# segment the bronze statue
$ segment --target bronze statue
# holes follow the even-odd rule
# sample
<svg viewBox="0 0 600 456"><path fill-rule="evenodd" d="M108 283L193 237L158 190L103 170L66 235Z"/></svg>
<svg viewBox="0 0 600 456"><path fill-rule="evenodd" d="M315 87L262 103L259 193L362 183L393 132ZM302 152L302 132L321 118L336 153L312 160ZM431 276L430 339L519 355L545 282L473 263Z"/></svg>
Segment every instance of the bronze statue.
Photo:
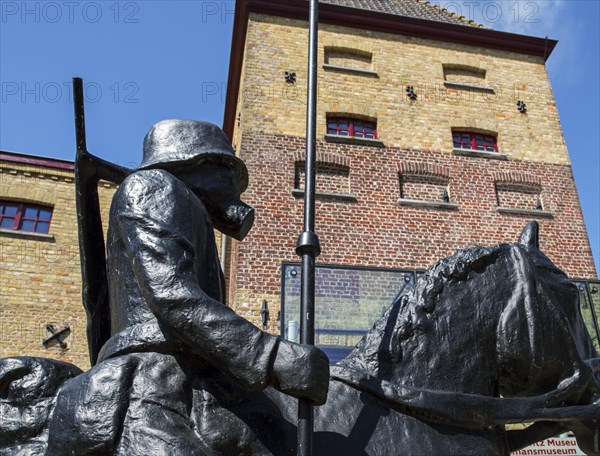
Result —
<svg viewBox="0 0 600 456"><path fill-rule="evenodd" d="M235 156L227 138L219 128L209 123L189 120L165 120L153 126L144 140L144 159L138 170L125 179L113 197L107 239L107 265L112 336L102 346L96 367L72 381L59 395L55 417L50 426L49 451L59 455L66 447L82 454L101 447L107 454L167 454L174 448L194 454L203 449L202 439L196 433L203 423L194 421L193 411L211 399L201 384L222 376L229 378L243 391L260 390L272 386L288 394L311 399L319 405L325 402L328 384L328 359L318 348L291 343L263 332L223 304L224 284L214 239L213 226L240 241L252 227L254 210L239 200L247 185L247 172L244 164ZM119 416L120 423L106 423L114 431L91 439L87 423L79 418L83 410L101 420ZM111 380L106 392L97 386L107 378Z"/></svg>

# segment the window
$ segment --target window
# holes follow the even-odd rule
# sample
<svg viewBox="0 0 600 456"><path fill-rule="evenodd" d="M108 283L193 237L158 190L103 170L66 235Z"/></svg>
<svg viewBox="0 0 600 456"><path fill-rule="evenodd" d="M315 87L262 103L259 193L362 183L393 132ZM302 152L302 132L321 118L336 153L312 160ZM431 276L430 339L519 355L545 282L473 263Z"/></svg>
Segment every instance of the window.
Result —
<svg viewBox="0 0 600 456"><path fill-rule="evenodd" d="M383 314L393 302L413 288L416 281L421 272L381 268L372 268L330 265L317 265L315 272L315 343L326 352L332 364L345 357ZM297 342L300 319L301 266L297 263L282 263L281 311L280 320L282 337Z"/></svg>
<svg viewBox="0 0 600 456"><path fill-rule="evenodd" d="M30 204L14 202L0 201L0 228L4 229L22 231L46 234L49 232L49 228L52 215L52 208Z"/></svg>
<svg viewBox="0 0 600 456"><path fill-rule="evenodd" d="M453 134L453 145L454 149L472 150L476 151L493 152L498 152L498 147L496 139L494 136L471 132L455 131Z"/></svg>
<svg viewBox="0 0 600 456"><path fill-rule="evenodd" d="M377 133L376 122L347 118L328 118L327 123L327 134L331 135L371 139L377 139Z"/></svg>

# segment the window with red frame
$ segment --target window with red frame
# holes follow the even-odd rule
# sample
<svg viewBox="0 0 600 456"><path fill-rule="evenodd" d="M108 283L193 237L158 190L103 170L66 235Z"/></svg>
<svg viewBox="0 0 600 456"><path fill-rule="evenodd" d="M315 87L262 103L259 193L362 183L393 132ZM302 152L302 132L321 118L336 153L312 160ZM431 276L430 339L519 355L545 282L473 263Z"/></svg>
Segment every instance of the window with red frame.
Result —
<svg viewBox="0 0 600 456"><path fill-rule="evenodd" d="M49 228L52 215L52 208L48 207L31 204L8 201L0 201L0 228L3 229L40 233L45 234L49 232Z"/></svg>
<svg viewBox="0 0 600 456"><path fill-rule="evenodd" d="M327 118L327 134L332 135L352 137L372 139L377 139L377 129L376 122L347 118Z"/></svg>
<svg viewBox="0 0 600 456"><path fill-rule="evenodd" d="M498 147L496 139L494 136L471 132L457 131L453 131L453 145L455 149L472 150L477 151L498 152Z"/></svg>

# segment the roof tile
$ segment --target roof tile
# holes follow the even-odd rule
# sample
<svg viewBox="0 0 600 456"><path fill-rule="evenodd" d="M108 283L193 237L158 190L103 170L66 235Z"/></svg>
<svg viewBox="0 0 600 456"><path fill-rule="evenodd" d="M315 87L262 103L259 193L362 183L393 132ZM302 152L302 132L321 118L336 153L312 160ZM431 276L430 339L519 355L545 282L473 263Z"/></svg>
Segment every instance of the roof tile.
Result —
<svg viewBox="0 0 600 456"><path fill-rule="evenodd" d="M481 27L481 25L464 17L442 8L426 0L320 0L321 3L333 4L352 8L368 10L394 15L405 16L435 21L449 23Z"/></svg>

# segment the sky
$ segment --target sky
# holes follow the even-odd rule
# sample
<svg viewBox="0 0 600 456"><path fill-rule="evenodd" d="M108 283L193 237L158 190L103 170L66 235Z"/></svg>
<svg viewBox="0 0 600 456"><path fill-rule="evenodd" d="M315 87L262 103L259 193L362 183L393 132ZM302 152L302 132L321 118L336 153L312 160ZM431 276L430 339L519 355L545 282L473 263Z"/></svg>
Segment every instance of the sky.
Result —
<svg viewBox="0 0 600 456"><path fill-rule="evenodd" d="M86 85L86 120L88 150L102 158L133 168L140 162L142 140L150 125L164 118L189 118L207 120L222 126L233 21L234 1L157 1L0 1L0 149L36 155L73 160L75 152L71 80L73 76L83 77ZM556 39L560 42L546 63L555 96L598 272L600 268L600 150L599 46L600 0L430 0L435 4L497 30Z"/></svg>

